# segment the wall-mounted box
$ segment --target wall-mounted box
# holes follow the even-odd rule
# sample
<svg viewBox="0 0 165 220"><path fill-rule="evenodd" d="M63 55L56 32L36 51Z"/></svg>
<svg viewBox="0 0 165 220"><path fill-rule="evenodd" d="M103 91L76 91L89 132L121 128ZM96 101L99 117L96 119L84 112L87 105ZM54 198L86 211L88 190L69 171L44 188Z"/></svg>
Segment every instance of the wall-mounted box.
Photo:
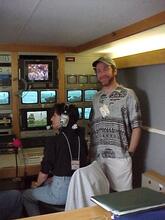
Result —
<svg viewBox="0 0 165 220"><path fill-rule="evenodd" d="M157 191L165 193L165 176L163 176L156 172L152 170L148 171L142 174L142 187L145 187L150 188Z"/></svg>

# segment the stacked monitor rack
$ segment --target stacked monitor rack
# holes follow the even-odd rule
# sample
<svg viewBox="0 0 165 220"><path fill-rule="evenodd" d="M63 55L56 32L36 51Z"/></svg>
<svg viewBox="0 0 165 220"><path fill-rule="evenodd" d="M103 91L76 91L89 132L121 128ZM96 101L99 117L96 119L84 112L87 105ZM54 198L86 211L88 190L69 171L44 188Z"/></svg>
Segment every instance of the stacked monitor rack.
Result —
<svg viewBox="0 0 165 220"><path fill-rule="evenodd" d="M1 54L0 57L0 136L4 136L11 135L12 133L12 119L11 96L11 59L10 55L6 54Z"/></svg>
<svg viewBox="0 0 165 220"><path fill-rule="evenodd" d="M58 92L58 61L57 56L48 56L40 55L42 56L34 55L21 55L19 58L19 92L20 114L20 118L21 138L35 137L48 136L54 134L52 130L49 130L51 121L50 123L51 116L50 109L54 104L57 100Z"/></svg>
<svg viewBox="0 0 165 220"><path fill-rule="evenodd" d="M70 75L65 75L65 85L66 89L65 92L66 102L68 103L72 103L76 105L78 107L80 116L80 125L84 126L86 129L85 133L87 139L90 139L90 126L89 126L91 114L92 112L92 100L94 96L99 89L99 84L98 84L96 75L86 74L76 74L78 75L72 74L68 74Z"/></svg>

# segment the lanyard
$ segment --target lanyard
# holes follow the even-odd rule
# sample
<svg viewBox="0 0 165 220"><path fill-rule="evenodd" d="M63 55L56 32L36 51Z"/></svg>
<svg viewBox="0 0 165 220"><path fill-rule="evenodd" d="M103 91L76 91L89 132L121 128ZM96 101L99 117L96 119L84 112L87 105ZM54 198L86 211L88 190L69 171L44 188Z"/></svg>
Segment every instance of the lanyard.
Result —
<svg viewBox="0 0 165 220"><path fill-rule="evenodd" d="M73 158L72 157L71 149L69 141L65 133L63 131L62 133L64 136L67 142L68 146L71 159L71 162ZM78 162L80 159L80 138L78 135Z"/></svg>

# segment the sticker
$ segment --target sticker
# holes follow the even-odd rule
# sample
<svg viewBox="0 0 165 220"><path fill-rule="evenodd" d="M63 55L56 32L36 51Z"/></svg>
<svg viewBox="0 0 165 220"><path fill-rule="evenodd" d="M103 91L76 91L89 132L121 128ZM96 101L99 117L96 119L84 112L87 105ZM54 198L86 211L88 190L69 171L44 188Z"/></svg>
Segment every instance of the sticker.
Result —
<svg viewBox="0 0 165 220"><path fill-rule="evenodd" d="M78 160L72 160L71 163L71 169L73 170L77 170L80 166L80 161Z"/></svg>
<svg viewBox="0 0 165 220"><path fill-rule="evenodd" d="M108 105L103 104L103 106L99 108L100 111L102 116L105 117L110 115L110 112L107 106Z"/></svg>

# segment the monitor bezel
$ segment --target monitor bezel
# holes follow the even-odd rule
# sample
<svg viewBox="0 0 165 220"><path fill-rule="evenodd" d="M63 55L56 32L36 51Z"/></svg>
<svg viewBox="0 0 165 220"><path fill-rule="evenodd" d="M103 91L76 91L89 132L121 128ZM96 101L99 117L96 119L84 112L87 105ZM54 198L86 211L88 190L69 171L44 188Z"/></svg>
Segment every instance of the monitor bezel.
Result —
<svg viewBox="0 0 165 220"><path fill-rule="evenodd" d="M88 75L78 75L78 83L81 84L88 84ZM87 81L83 82L83 80L81 78L81 77L85 79Z"/></svg>
<svg viewBox="0 0 165 220"><path fill-rule="evenodd" d="M21 126L20 126L22 131L26 131L39 130L47 130L47 126L50 125L51 113L50 114L51 110L47 108L29 108L27 109L21 109L21 113L20 115L21 119L20 120ZM27 113L30 112L37 112L38 110L38 112L42 111L46 111L47 113L47 124L44 126L29 127L28 124L27 117Z"/></svg>
<svg viewBox="0 0 165 220"><path fill-rule="evenodd" d="M95 75L88 75L88 84L97 84L98 83L97 76ZM96 80L94 82L92 79L93 76Z"/></svg>
<svg viewBox="0 0 165 220"><path fill-rule="evenodd" d="M21 95L21 104L24 105L34 105L39 104L39 94L37 90L22 90ZM28 92L26 93L31 92L29 93L34 92L38 93L37 94L37 102L33 103L24 103L23 100L23 92Z"/></svg>
<svg viewBox="0 0 165 220"><path fill-rule="evenodd" d="M4 104L2 103L0 103L0 106L5 106L10 105L10 91L3 90L5 91L0 91L0 93L4 93L4 92L8 94L8 102Z"/></svg>
<svg viewBox="0 0 165 220"><path fill-rule="evenodd" d="M67 78L67 84L77 84L77 75L68 75L66 76ZM70 78L74 78L74 82L72 82L71 83Z"/></svg>
<svg viewBox="0 0 165 220"><path fill-rule="evenodd" d="M88 107L84 107L83 112L83 119L86 120L90 120L90 116L92 109L92 107L90 106ZM90 108L89 118L86 118L85 115L85 110L87 109Z"/></svg>
<svg viewBox="0 0 165 220"><path fill-rule="evenodd" d="M67 103L78 103L83 101L83 90L81 89L67 89L66 92L66 99ZM68 93L73 91L81 91L81 95L80 100L76 101L70 101L68 98Z"/></svg>
<svg viewBox="0 0 165 220"><path fill-rule="evenodd" d="M92 100L87 100L86 96L86 92L89 91L96 91L96 94L98 90L95 88L92 88L88 89L84 89L83 94L84 92L83 97L84 102L92 102Z"/></svg>
<svg viewBox="0 0 165 220"><path fill-rule="evenodd" d="M57 90L56 90L50 89L52 90L40 90L39 94L40 92L40 103L43 104L52 104L57 102ZM50 91L51 93L51 91L55 92L55 98L53 102L42 102L42 92L47 92Z"/></svg>

